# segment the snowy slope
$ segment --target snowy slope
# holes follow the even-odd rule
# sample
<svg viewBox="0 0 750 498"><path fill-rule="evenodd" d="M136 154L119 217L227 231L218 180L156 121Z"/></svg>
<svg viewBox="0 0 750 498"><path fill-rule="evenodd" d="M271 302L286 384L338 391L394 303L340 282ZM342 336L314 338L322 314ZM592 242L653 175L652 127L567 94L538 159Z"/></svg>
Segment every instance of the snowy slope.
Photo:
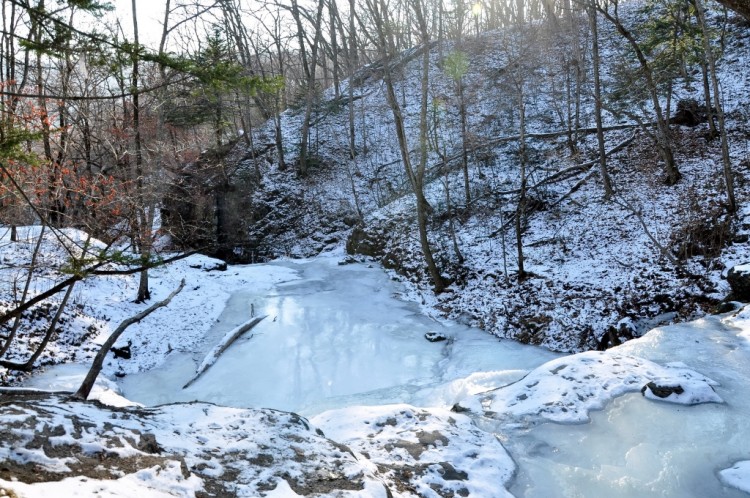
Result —
<svg viewBox="0 0 750 498"><path fill-rule="evenodd" d="M675 153L684 179L671 188L663 185L664 174L650 138L634 128L608 131L606 149L627 144L608 160L617 195L606 202L595 165L596 143L593 133L582 136L576 153L571 154L566 135L528 139L530 202L533 208L524 225L523 244L529 280L516 281L517 260L512 223L518 179L518 140L509 138L518 135L517 99L513 92L515 66L507 61L524 60L528 134L566 131L560 68L570 62L570 33L532 27L523 32L499 31L468 38L459 46L450 41L430 51L430 143L426 195L434 210L429 228L438 263L453 285L443 295L433 296L417 238L414 203L399 155L391 111L386 104L382 72L376 64L360 71L353 80L357 156L349 159L347 81L337 99L329 88L313 114L310 146L315 159L308 177L297 178L294 168L302 111L285 112L281 120L289 169L277 171L273 152L258 159L263 172L262 186L254 201L285 230L269 234L261 223L250 228L259 254L267 256L310 256L341 245L359 218L367 250L411 285L411 299L425 304L435 316L460 319L498 335L569 352L595 348L609 330L625 338L642 334L656 324L699 317L727 295L725 269L750 258L745 242L750 224L747 210L734 219L725 216L718 140L706 141L706 124L693 128L673 126ZM730 16L719 65L739 204L747 204L749 74L746 48L747 26ZM419 61L411 51L396 61L395 91L401 102L413 160L418 159ZM467 53L468 69L464 77L470 147L469 158L472 206L466 209L459 162L461 134L455 83L444 69L443 58L456 51ZM614 90L614 73L632 59L610 24L600 20L605 90ZM671 109L679 99L702 99L700 80L690 66L690 79L676 83ZM584 81L580 126L594 126L590 81ZM635 30L647 19L629 4L620 10L627 24ZM634 102L628 111L649 119L649 101ZM633 123L632 118L605 113L605 126ZM271 123L257 133L256 143L273 144ZM675 253L685 252L688 257L676 264L665 257L657 244ZM233 154L247 168L256 167L241 146ZM463 263L455 252L450 224L451 216ZM440 167L443 155L453 158L446 169ZM715 25L725 22L717 12L710 16ZM452 210L447 205L446 184L450 190ZM630 324L624 334L618 330L620 323ZM581 43L587 44L586 32L581 30Z"/></svg>

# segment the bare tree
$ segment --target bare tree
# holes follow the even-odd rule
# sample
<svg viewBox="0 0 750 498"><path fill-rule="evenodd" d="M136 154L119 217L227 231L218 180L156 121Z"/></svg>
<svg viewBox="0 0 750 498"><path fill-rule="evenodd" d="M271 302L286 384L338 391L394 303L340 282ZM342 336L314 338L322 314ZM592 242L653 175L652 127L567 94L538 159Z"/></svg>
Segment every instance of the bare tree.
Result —
<svg viewBox="0 0 750 498"><path fill-rule="evenodd" d="M668 122L668 116L662 108L659 97L659 91L652 66L634 35L624 24L618 13L619 0L611 0L605 4L597 1L592 4L603 17L614 26L617 31L627 43L638 61L640 75L651 100L655 114L655 131L654 136L657 148L665 167L666 173L665 184L674 185L680 180L681 175L674 157L671 134Z"/></svg>
<svg viewBox="0 0 750 498"><path fill-rule="evenodd" d="M299 173L303 176L307 174L308 166L308 143L310 124L310 119L314 102L316 78L316 69L321 38L321 32L322 12L325 0L318 0L317 8L313 25L314 35L311 50L311 58L308 62L302 17L297 0L292 0L291 12L297 26L300 46L300 52L306 79L305 84L305 111L300 136L299 163L298 167Z"/></svg>
<svg viewBox="0 0 750 498"><path fill-rule="evenodd" d="M424 193L424 180L427 162L427 96L429 72L429 34L426 28L426 20L423 15L422 6L419 0L413 4L419 23L422 39L422 51L420 123L420 159L418 165L414 167L411 159L402 109L396 94L391 64L397 53L392 24L387 6L383 0L367 0L368 12L374 21L376 29L376 42L382 57L387 101L393 115L400 152L405 172L416 198L416 210L420 244L436 294L445 290L446 284L434 259L427 232L427 221L430 208Z"/></svg>
<svg viewBox="0 0 750 498"><path fill-rule="evenodd" d="M610 177L607 166L606 153L602 120L602 98L600 72L600 64L599 41L597 15L596 9L592 3L587 9L592 40L592 64L594 80L594 94L595 116L597 131L597 141L598 147L600 172L604 188L604 195L605 199L609 199L614 193Z"/></svg>
<svg viewBox="0 0 750 498"><path fill-rule="evenodd" d="M727 208L728 212L733 213L737 210L737 205L734 190L734 182L728 146L728 142L723 109L720 96L720 89L717 75L715 59L709 39L710 34L706 23L705 12L703 5L703 0L693 0L696 10L696 15L702 30L702 39L704 56L710 73L713 97L713 103L718 120L720 138L721 142L723 173L727 198Z"/></svg>

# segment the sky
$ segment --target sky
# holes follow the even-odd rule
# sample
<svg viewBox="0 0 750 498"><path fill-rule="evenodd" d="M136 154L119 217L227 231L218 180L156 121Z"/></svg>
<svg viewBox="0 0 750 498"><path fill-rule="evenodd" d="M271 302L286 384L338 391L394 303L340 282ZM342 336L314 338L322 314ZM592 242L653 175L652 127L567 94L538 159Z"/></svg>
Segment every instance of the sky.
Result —
<svg viewBox="0 0 750 498"><path fill-rule="evenodd" d="M152 47L157 47L161 36L162 24L166 0L136 0L136 7L138 18L141 43L145 44ZM123 26L129 36L132 36L132 4L131 0L113 0L111 3L115 6L115 10L114 14Z"/></svg>

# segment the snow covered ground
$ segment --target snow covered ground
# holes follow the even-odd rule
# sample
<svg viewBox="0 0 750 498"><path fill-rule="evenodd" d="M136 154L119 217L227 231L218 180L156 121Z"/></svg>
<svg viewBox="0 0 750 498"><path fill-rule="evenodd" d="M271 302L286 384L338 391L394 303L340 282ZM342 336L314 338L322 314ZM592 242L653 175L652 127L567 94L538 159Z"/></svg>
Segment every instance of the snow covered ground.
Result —
<svg viewBox="0 0 750 498"><path fill-rule="evenodd" d="M56 487L85 494L98 490L105 496L206 496L220 488L231 496L335 496L386 497L386 486L392 496L570 496L741 496L747 490L750 430L745 420L750 408L750 311L662 328L612 350L565 356L499 339L462 325L434 322L413 305L397 299L404 288L374 264L337 264L345 258L339 253L311 260L295 260L207 273L186 259L184 277L203 280L201 299L208 309L220 308L231 292L210 294L243 276L260 283L252 292L238 285L223 313L204 322L204 333L185 337L195 352L173 350L162 365L153 354L112 361L107 373L130 371L120 382L129 397L150 404L198 399L236 406L232 409L199 403L171 404L156 408L105 408L53 398L2 397L0 454L10 472L0 473L0 486L27 497L47 496L52 480L70 476ZM138 343L181 335L181 315L189 311L177 302L157 312L158 332L147 319L123 338ZM215 344L252 314L269 316L235 344L190 389L181 389ZM82 377L81 367L65 366L32 378L28 386L67 389ZM638 392L650 382L682 391L661 400ZM128 404L113 391L109 380L94 396L119 406ZM450 340L433 344L422 337L426 331L442 332ZM99 473L84 471L86 458L96 459ZM271 409L299 410L311 418L305 419ZM34 467L44 476L33 481L26 471ZM153 452L146 434L153 435L159 452ZM158 367L142 374L134 371L156 363ZM44 444L36 435L50 433Z"/></svg>

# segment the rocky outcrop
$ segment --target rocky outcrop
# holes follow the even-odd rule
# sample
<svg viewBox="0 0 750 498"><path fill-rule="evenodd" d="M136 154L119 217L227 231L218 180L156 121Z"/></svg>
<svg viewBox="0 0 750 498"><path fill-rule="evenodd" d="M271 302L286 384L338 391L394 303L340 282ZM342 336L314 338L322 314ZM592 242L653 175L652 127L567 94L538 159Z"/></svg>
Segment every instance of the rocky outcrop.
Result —
<svg viewBox="0 0 750 498"><path fill-rule="evenodd" d="M467 416L441 409L420 409L405 404L373 407L356 407L326 412L311 419L314 424L322 428L327 436L346 445L358 455L363 455L378 468L379 474L388 487L400 496L438 496L442 498L471 497L488 497L486 483L491 483L495 491L491 496L506 496L503 487L508 485L515 469L513 461L501 444L491 433L482 431ZM356 434L368 434L363 437Z"/></svg>
<svg viewBox="0 0 750 498"><path fill-rule="evenodd" d="M348 254L355 255L362 255L376 258L380 258L383 254L386 246L386 239L380 234L370 230L363 224L358 224L352 230L346 242L346 250Z"/></svg>
<svg viewBox="0 0 750 498"><path fill-rule="evenodd" d="M743 16L746 21L750 22L750 4L745 0L717 0L719 3Z"/></svg>
<svg viewBox="0 0 750 498"><path fill-rule="evenodd" d="M679 101L678 101L675 114L671 119L672 124L682 125L683 126L694 127L707 121L707 110L705 105L701 105L694 99L684 99Z"/></svg>
<svg viewBox="0 0 750 498"><path fill-rule="evenodd" d="M151 494L165 481L170 483L169 494L184 496L263 496L274 490L288 493L283 496L336 496L347 491L383 489L384 485L367 466L357 460L348 448L324 437L303 418L295 414L268 409L248 410L223 407L205 403L168 404L158 408L113 408L94 403L67 401L62 396L5 397L0 416L0 454L3 458L0 480L14 483L4 485L24 496L29 484L53 483L67 477L76 476L81 496L91 496L90 486L102 479L109 486L128 486L129 493L137 492ZM44 429L31 440L27 435L40 428Z"/></svg>
<svg viewBox="0 0 750 498"><path fill-rule="evenodd" d="M748 264L735 266L730 269L727 275L727 280L731 289L731 299L734 300L744 302L750 302L750 264Z"/></svg>
<svg viewBox="0 0 750 498"><path fill-rule="evenodd" d="M49 496L61 494L54 486L67 477L63 494L90 496L105 490L114 495L175 495L200 498L211 496L311 496L332 498L342 496L392 496L487 497L488 485L496 490L491 496L504 496L515 469L513 461L494 434L477 429L469 417L441 409L420 409L405 405L354 408L328 411L309 421L297 414L268 409L238 409L197 402L171 404L153 408L114 408L94 402L69 401L60 395L4 395L0 415L0 496L21 496L50 489Z"/></svg>

